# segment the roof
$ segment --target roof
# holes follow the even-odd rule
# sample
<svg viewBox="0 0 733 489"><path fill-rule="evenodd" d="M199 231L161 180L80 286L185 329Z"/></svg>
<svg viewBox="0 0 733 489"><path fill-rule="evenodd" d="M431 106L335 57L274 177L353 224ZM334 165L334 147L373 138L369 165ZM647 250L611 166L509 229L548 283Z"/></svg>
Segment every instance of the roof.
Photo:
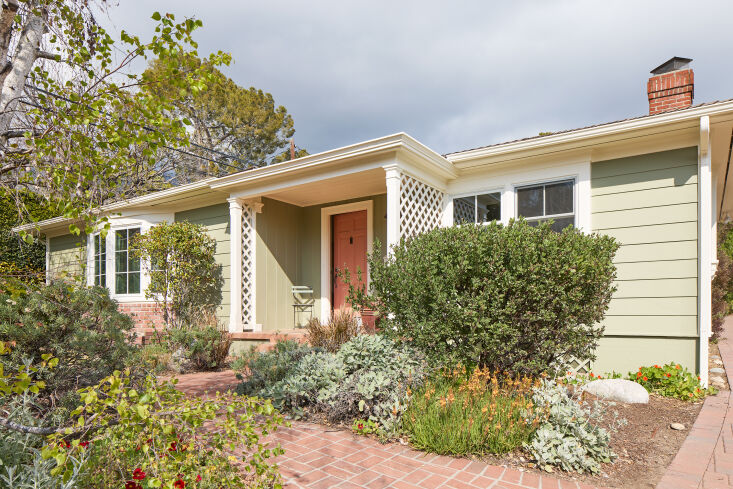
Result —
<svg viewBox="0 0 733 489"><path fill-rule="evenodd" d="M669 111L659 114L648 114L640 116L622 119L610 122L601 123L570 129L553 132L544 133L540 135L533 136L481 146L452 152L443 154L443 156L447 158L451 156L467 152L510 144L520 142L534 140L556 135L570 133L587 129L595 128L599 128L629 121L641 120L668 114L688 111L702 107L725 103L733 101L733 98L728 99L697 104L686 108Z"/></svg>

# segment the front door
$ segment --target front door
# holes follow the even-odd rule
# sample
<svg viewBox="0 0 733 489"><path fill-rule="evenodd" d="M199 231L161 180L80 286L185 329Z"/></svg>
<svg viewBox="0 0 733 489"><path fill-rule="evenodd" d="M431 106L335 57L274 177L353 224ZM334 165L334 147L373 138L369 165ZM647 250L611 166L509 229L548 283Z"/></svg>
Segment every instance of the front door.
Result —
<svg viewBox="0 0 733 489"><path fill-rule="evenodd" d="M358 280L357 269L362 271L362 281L359 285L366 281L367 267L367 214L366 210L332 215L332 240L333 246L332 259L332 303L334 311L349 306L346 301L349 289L338 275L338 271L344 268L349 270L352 283L356 285Z"/></svg>

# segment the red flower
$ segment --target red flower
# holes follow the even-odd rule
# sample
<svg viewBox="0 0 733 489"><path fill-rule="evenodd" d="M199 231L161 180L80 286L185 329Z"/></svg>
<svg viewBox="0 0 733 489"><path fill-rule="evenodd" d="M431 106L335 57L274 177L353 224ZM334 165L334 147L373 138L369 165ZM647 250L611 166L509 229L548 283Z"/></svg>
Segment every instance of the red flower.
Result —
<svg viewBox="0 0 733 489"><path fill-rule="evenodd" d="M637 372L637 378L641 377L642 375L642 373L641 372Z"/></svg>
<svg viewBox="0 0 733 489"><path fill-rule="evenodd" d="M668 378L672 376L671 375L670 373L666 373L666 377Z"/></svg>
<svg viewBox="0 0 733 489"><path fill-rule="evenodd" d="M63 448L67 449L71 447L70 443L66 440L62 440L59 442L59 446L62 448Z"/></svg>
<svg viewBox="0 0 733 489"><path fill-rule="evenodd" d="M202 479L201 475L199 475L201 474L197 475L196 482L200 482Z"/></svg>
<svg viewBox="0 0 733 489"><path fill-rule="evenodd" d="M174 482L173 487L176 489L184 489L185 487L185 482L181 479L179 479Z"/></svg>
<svg viewBox="0 0 733 489"><path fill-rule="evenodd" d="M136 468L133 472L133 479L136 480L141 480L145 479L146 475L146 473L142 470L140 468Z"/></svg>
<svg viewBox="0 0 733 489"><path fill-rule="evenodd" d="M125 483L125 489L142 489L142 486L138 483L134 481L130 480Z"/></svg>
<svg viewBox="0 0 733 489"><path fill-rule="evenodd" d="M175 442L171 442L170 447L168 450L169 452L176 451L177 447L177 443Z"/></svg>
<svg viewBox="0 0 733 489"><path fill-rule="evenodd" d="M647 381L648 379L645 375L643 378L643 381Z"/></svg>
<svg viewBox="0 0 733 489"><path fill-rule="evenodd" d="M88 441L84 441L79 443L79 445L83 448L88 448L90 442Z"/></svg>
<svg viewBox="0 0 733 489"><path fill-rule="evenodd" d="M655 368L659 369L661 367L658 365L654 365L654 369Z"/></svg>
<svg viewBox="0 0 733 489"><path fill-rule="evenodd" d="M364 428L364 427L363 423L358 423L357 427L359 430L363 430Z"/></svg>

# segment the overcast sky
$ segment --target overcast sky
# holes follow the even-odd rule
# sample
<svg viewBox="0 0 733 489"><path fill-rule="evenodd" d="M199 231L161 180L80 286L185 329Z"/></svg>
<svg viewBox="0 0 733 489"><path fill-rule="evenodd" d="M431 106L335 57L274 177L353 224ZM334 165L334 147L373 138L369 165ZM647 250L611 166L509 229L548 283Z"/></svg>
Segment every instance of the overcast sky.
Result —
<svg viewBox="0 0 733 489"><path fill-rule="evenodd" d="M646 83L650 70L674 55L693 58L696 103L733 98L733 27L733 1L592 1L588 0L516 1L320 1L120 0L102 23L141 35L150 35L153 10L202 19L204 26L196 34L202 55L219 50L231 53L236 62L224 72L240 85L257 87L273 94L276 102L286 107L295 120L296 144L313 153L401 131L443 153L554 131L647 114Z"/></svg>

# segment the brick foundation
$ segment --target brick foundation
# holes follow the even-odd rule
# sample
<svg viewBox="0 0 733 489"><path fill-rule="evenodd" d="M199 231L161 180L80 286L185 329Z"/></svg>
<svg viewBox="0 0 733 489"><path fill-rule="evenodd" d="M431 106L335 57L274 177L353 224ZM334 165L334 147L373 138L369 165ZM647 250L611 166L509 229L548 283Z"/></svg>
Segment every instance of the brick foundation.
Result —
<svg viewBox="0 0 733 489"><path fill-rule="evenodd" d="M144 344L149 342L151 338L155 336L155 331L164 329L163 313L161 309L157 304L150 302L144 302L142 303L119 303L118 306L119 311L132 317L135 324L133 330L136 335L135 344Z"/></svg>

